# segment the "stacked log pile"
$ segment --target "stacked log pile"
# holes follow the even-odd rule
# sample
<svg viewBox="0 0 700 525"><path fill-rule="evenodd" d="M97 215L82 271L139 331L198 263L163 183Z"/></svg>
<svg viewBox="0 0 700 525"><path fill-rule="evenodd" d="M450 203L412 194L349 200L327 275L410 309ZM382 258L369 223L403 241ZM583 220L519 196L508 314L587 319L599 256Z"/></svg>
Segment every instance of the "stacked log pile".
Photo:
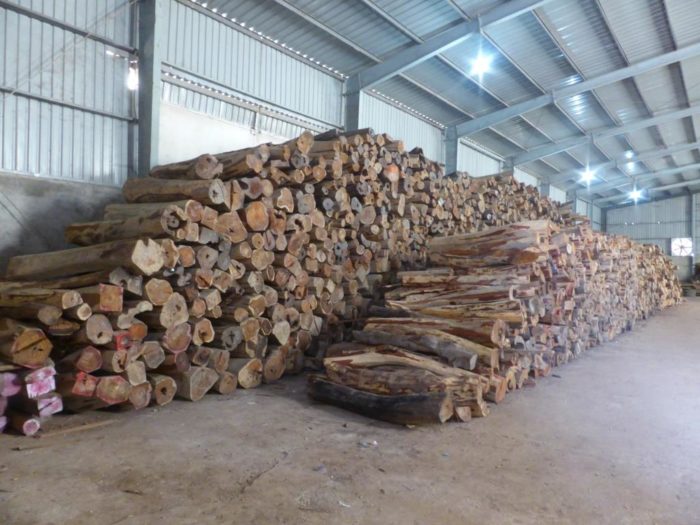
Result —
<svg viewBox="0 0 700 525"><path fill-rule="evenodd" d="M562 227L572 227L580 220L567 208L540 196L535 188L518 183L509 172L475 180L464 174L445 175L440 165L425 158L420 149L405 151L402 142L366 129L346 134L333 131L316 136L306 133L283 144L268 144L157 167L145 178L128 180L123 189L125 203L108 205L101 221L69 225L65 238L79 248L11 258L5 282L0 283L0 318L5 328L0 360L10 364L13 384L27 377L27 371L55 367L55 389L68 411L107 407L139 409L151 404L166 405L176 396L195 401L209 392L230 393L238 386L251 388L304 368L304 354L319 355L332 343L350 339L356 325L382 298L384 286L395 280L397 271L426 268L433 237L467 234L520 221L543 219ZM488 410L489 385L477 368L485 366L495 370L500 358L498 343L475 335L461 341L438 339L448 349L436 356L448 364L435 379L434 356L423 359L420 377L405 373L402 385L418 379L431 386L426 405L441 403L443 415L451 411L461 418ZM511 337L502 322L513 324L523 303L505 298L509 311L505 321L484 306L479 317L492 320L495 338ZM373 354L416 361L384 338ZM475 334L488 332L486 321L472 323ZM12 404L19 413L37 414L18 401ZM341 361L334 373L347 375L349 365ZM418 347L427 344L420 333ZM345 358L342 346L335 357Z"/></svg>
<svg viewBox="0 0 700 525"><path fill-rule="evenodd" d="M385 293L385 308L373 308L377 316L367 319L363 330L354 332L356 344L332 344L324 361L327 377L311 377L310 392L313 397L389 421L409 424L442 421L452 418L461 420L489 414L483 399L499 403L509 391L520 388L592 347L612 339L655 311L681 301L681 291L674 267L657 246L642 246L622 237L611 237L593 231L586 225L558 227L547 220L522 222L472 233L432 238L428 243L432 268L398 273L400 286ZM441 403L414 396L432 395L441 392ZM415 404L414 417L406 417L410 405ZM459 381L459 390L454 389L453 381ZM369 402L370 410L362 409Z"/></svg>

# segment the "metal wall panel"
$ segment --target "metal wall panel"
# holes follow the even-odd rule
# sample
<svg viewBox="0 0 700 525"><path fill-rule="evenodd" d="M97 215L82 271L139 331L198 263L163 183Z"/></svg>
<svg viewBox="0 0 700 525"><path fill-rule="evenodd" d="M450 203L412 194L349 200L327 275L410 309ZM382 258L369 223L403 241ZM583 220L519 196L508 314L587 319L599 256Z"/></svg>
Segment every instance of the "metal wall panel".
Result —
<svg viewBox="0 0 700 525"><path fill-rule="evenodd" d="M165 2L166 16L166 27L163 45L163 62L261 100L336 126L340 126L342 122L342 81L283 53L248 34L234 28L175 0Z"/></svg>
<svg viewBox="0 0 700 525"><path fill-rule="evenodd" d="M362 92L360 100L359 127L371 127L376 132L387 133L393 137L403 140L407 150L418 146L423 148L424 153L428 158L440 162L444 161L442 134L441 130L425 121L371 95Z"/></svg>
<svg viewBox="0 0 700 525"><path fill-rule="evenodd" d="M479 177L491 175L498 173L502 170L502 165L500 161L463 143L459 143L457 167L459 171L463 171L474 177Z"/></svg>
<svg viewBox="0 0 700 525"><path fill-rule="evenodd" d="M581 215L583 215L589 218L591 222L591 226L594 230L599 231L602 229L602 211L600 207L592 204L589 202L582 199L576 199L575 206L575 212Z"/></svg>
<svg viewBox="0 0 700 525"><path fill-rule="evenodd" d="M130 23L130 5L133 1L127 0L5 0L9 3L15 4L74 26L125 45L129 45Z"/></svg>
<svg viewBox="0 0 700 525"><path fill-rule="evenodd" d="M590 207L588 202L581 199L576 199L575 203L575 207L574 209L575 213L587 216L589 216L589 207Z"/></svg>
<svg viewBox="0 0 700 525"><path fill-rule="evenodd" d="M0 42L4 51L0 56L0 117L1 127L0 168L4 170L119 186L125 181L129 170L129 121L132 117L132 95L126 84L130 59L111 47L8 9L0 9ZM29 9L41 9L42 13L127 44L128 34L123 25L130 15L128 1L110 1L96 10L93 2L15 2ZM106 12L110 20L104 19Z"/></svg>
<svg viewBox="0 0 700 525"><path fill-rule="evenodd" d="M607 233L625 235L642 243L657 244L668 255L670 255L671 239L677 237L692 237L692 230L689 218L692 204L690 195L681 197L609 210L607 212ZM678 274L681 279L689 278L693 264L693 257L671 257L678 268Z"/></svg>
<svg viewBox="0 0 700 525"><path fill-rule="evenodd" d="M180 106L194 112L201 113L214 118L242 125L252 130L286 138L291 138L299 135L306 129L310 127L298 125L266 115L262 115L251 109L245 108L232 102L228 102L169 82L167 76L162 84L162 101ZM328 128L319 127L310 129L315 132L324 131Z"/></svg>
<svg viewBox="0 0 700 525"><path fill-rule="evenodd" d="M513 171L514 173L514 178L519 182L533 186L537 186L539 181L536 177L528 173L517 167L515 167Z"/></svg>
<svg viewBox="0 0 700 525"><path fill-rule="evenodd" d="M554 186L550 186L550 193L549 197L553 200L560 203L566 202L566 191L561 189Z"/></svg>

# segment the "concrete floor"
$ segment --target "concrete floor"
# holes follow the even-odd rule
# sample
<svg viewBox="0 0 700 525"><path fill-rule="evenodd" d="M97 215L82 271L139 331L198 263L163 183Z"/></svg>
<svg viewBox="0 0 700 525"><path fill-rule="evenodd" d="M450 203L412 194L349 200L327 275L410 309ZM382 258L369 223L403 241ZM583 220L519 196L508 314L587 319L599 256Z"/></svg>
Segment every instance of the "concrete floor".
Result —
<svg viewBox="0 0 700 525"><path fill-rule="evenodd" d="M199 403L177 402L163 409L126 414L90 414L89 418L116 420L114 424L73 434L56 434L37 439L3 436L0 440L0 524L98 523L103 524L204 523L481 524L536 523L687 524L700 522L700 363L700 300L694 300L639 324L636 330L560 369L533 388L513 394L484 420L411 430L377 422L330 407L308 403L302 377L252 391L241 391L229 398L211 396Z"/></svg>

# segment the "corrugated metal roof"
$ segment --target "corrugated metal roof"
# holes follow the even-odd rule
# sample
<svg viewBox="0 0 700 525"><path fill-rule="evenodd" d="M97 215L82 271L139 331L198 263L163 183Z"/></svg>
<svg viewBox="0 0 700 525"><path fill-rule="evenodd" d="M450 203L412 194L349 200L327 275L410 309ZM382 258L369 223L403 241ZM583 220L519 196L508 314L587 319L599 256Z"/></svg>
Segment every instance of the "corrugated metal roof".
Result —
<svg viewBox="0 0 700 525"><path fill-rule="evenodd" d="M534 11L486 28L483 37L476 36L404 72L406 79L396 76L376 86L375 91L444 125L464 120L466 115L479 116L534 97L548 90L564 87L700 40L700 2L683 0L559 0L550 2ZM346 74L352 74L454 24L508 2L504 0L354 0L208 0L208 6L246 23L287 47L313 57ZM557 107L544 107L471 136L472 140L503 156L586 132L626 123L700 102L700 68L693 59L678 66L668 67L559 101ZM598 149L578 148L530 164L527 168L548 175L555 171L552 166L565 170L589 162L600 162L619 157L631 149L638 151L696 140L700 116L598 141ZM638 163L640 171L687 163L700 155L695 151ZM480 52L492 56L492 70L479 78L469 79L472 59Z"/></svg>
<svg viewBox="0 0 700 525"><path fill-rule="evenodd" d="M548 90L573 84L581 80L580 76L576 72L570 65L561 51L544 30L534 15L529 13L486 29L486 34L499 44L500 48L513 60L530 73L531 78L544 90Z"/></svg>
<svg viewBox="0 0 700 525"><path fill-rule="evenodd" d="M566 47L567 53L574 57L579 68L586 77L593 77L619 68L625 65L615 42L609 31L595 0L559 0L544 5L541 10L542 16L548 18L551 22L559 37ZM580 23L584 19L586 23Z"/></svg>
<svg viewBox="0 0 700 525"><path fill-rule="evenodd" d="M446 51L443 55L457 65L468 75L471 69L473 60L481 53L493 57L490 72L480 78L472 77L500 99L508 104L512 104L538 96L543 93L485 38L479 36L475 36Z"/></svg>
<svg viewBox="0 0 700 525"><path fill-rule="evenodd" d="M463 19L447 2L436 2L432 0L370 0L378 7L387 13L411 32L424 39L452 24Z"/></svg>

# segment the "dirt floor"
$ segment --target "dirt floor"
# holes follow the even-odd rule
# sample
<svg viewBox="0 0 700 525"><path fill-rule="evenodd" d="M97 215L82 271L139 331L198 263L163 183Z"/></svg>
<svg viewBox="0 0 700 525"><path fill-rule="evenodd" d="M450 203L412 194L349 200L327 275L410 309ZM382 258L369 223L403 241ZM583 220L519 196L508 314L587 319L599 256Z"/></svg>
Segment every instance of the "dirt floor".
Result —
<svg viewBox="0 0 700 525"><path fill-rule="evenodd" d="M303 377L228 397L209 396L200 403L177 402L165 408L134 413L78 415L79 419L105 425L74 433L59 433L76 425L75 417L57 418L53 433L36 439L0 435L0 523L19 524L289 523L390 524L664 523L700 523L700 349L700 300L694 300L637 325L636 330L564 367L535 387L511 395L487 418L430 428L408 429L377 422L331 407L312 404L305 397Z"/></svg>

